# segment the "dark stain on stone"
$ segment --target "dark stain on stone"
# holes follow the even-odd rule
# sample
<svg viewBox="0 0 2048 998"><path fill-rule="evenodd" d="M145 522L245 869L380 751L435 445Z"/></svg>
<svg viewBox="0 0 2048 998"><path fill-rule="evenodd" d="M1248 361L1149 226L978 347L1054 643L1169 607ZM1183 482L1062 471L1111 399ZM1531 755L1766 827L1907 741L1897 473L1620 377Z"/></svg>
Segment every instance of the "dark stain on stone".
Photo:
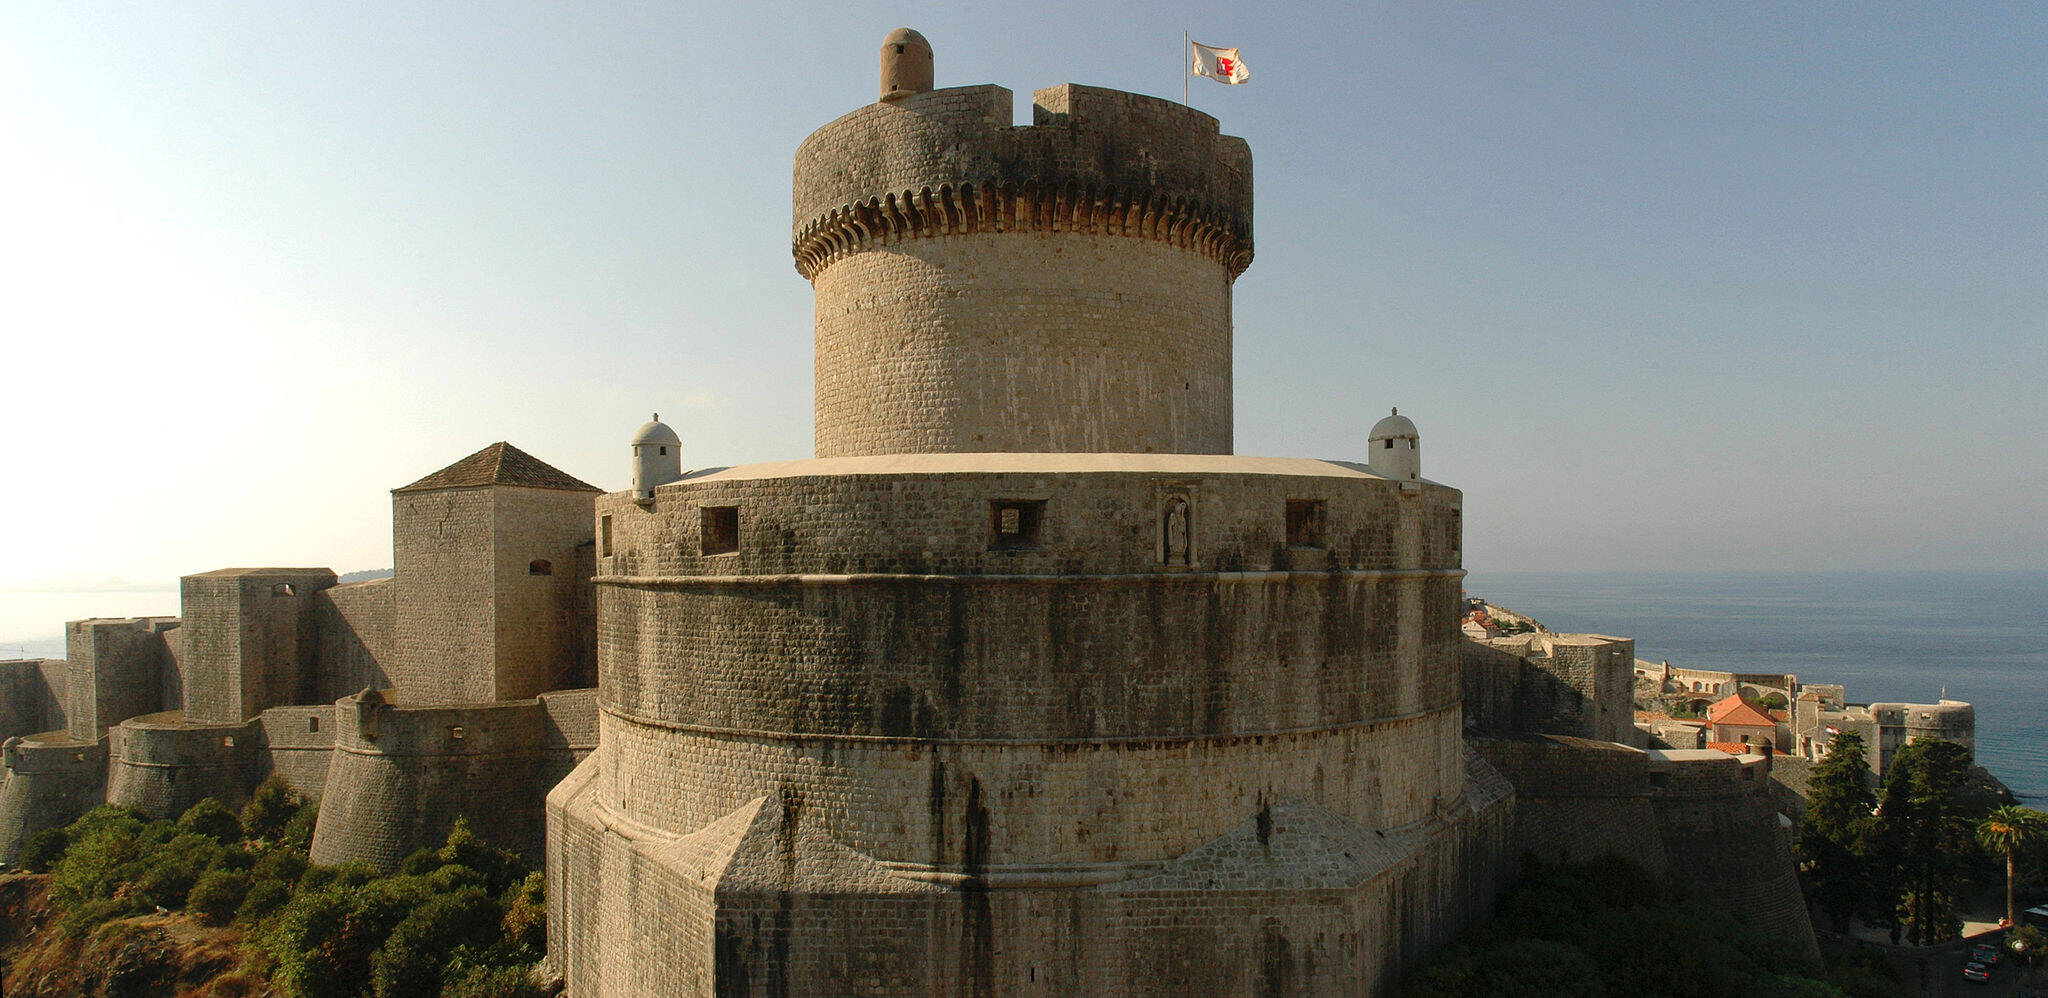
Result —
<svg viewBox="0 0 2048 998"><path fill-rule="evenodd" d="M1212 735L1223 734L1228 717L1228 702L1232 692L1233 638L1231 628L1236 619L1223 609L1221 586L1210 583L1203 615L1203 637L1201 657L1204 668L1204 687L1201 692L1201 725L1198 733Z"/></svg>
<svg viewBox="0 0 2048 998"><path fill-rule="evenodd" d="M944 761L934 754L930 773L928 799L927 803L931 836L931 864L944 864L947 853L946 822L946 778Z"/></svg>
<svg viewBox="0 0 2048 998"><path fill-rule="evenodd" d="M989 814L984 805L981 785L977 777L970 777L964 815L963 882L961 886L963 943L961 950L961 979L967 986L966 993L974 998L987 998L995 993L993 978L993 935L992 912L985 878L990 844Z"/></svg>
<svg viewBox="0 0 2048 998"><path fill-rule="evenodd" d="M1269 919L1265 922L1261 945L1259 989L1257 993L1261 998L1276 998L1293 993L1293 972L1289 942L1278 919Z"/></svg>
<svg viewBox="0 0 2048 998"><path fill-rule="evenodd" d="M742 932L721 918L715 928L715 998L749 998L751 979L748 941L760 938L760 918L756 915L751 917L751 931Z"/></svg>
<svg viewBox="0 0 2048 998"><path fill-rule="evenodd" d="M1259 797L1259 808L1255 820L1256 835L1260 844L1270 858L1271 847L1270 842L1273 826L1271 803L1262 792Z"/></svg>
<svg viewBox="0 0 2048 998"><path fill-rule="evenodd" d="M961 717L962 672L965 667L967 637L965 596L957 586L946 585L943 592L948 614L944 653L941 659L942 675L946 706L950 716Z"/></svg>
<svg viewBox="0 0 2048 998"><path fill-rule="evenodd" d="M917 695L912 689L902 686L888 688L884 695L879 727L879 733L886 736L904 737L912 734L915 711L918 705Z"/></svg>
<svg viewBox="0 0 2048 998"><path fill-rule="evenodd" d="M793 927L793 906L797 882L796 866L798 829L804 805L804 794L799 788L785 784L780 791L781 817L777 829L777 847L782 863L781 880L776 892L776 904L770 942L765 990L769 998L787 998L792 990L789 950Z"/></svg>

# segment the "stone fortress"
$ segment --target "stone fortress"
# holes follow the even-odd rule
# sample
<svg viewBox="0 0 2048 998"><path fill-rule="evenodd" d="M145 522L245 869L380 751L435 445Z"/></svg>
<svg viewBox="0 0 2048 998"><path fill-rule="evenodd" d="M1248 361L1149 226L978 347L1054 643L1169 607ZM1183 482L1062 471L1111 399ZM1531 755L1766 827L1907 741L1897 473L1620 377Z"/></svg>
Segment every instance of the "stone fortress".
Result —
<svg viewBox="0 0 2048 998"><path fill-rule="evenodd" d="M67 660L0 663L0 698L6 777L0 784L0 859L11 859L28 833L68 822L98 802L112 802L167 817L208 796L236 803L273 772L321 802L312 854L323 863L361 858L387 870L419 846L439 841L459 814L504 846L539 855L544 793L594 747L597 725L593 643L591 510L599 491L502 442L393 492L395 577L340 585L325 568L230 568L183 578L178 618L84 620L66 624Z"/></svg>
<svg viewBox="0 0 2048 998"><path fill-rule="evenodd" d="M1642 749L1628 717L1632 643L1587 635L1482 643L1461 635L1462 494L1421 477L1418 428L1398 413L1377 421L1360 462L1233 455L1231 286L1252 260L1252 156L1210 116L1161 99L1068 84L1035 93L1032 125L1013 126L1014 95L996 85L935 89L928 43L903 29L883 44L881 99L816 131L796 153L792 250L816 300L816 457L686 473L683 438L656 418L632 438L632 488L606 495L503 443L393 492L395 578L340 586L328 570L237 569L186 578L181 618L69 624L70 661L0 664L7 731L0 848L104 799L166 814L280 771L321 799L314 858L391 864L465 812L496 840L546 860L550 959L572 995L1383 995L1403 968L1484 919L1519 860L1629 855L1811 945L1788 854L1761 786L1769 759Z"/></svg>

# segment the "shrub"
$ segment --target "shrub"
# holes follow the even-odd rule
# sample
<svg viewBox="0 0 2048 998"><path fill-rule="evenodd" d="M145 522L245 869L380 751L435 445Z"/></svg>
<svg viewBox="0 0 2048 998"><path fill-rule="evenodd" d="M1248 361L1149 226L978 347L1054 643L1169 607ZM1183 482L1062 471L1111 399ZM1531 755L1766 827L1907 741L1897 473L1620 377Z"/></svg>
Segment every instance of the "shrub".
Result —
<svg viewBox="0 0 2048 998"><path fill-rule="evenodd" d="M546 926L545 879L541 872L535 871L508 890L501 901L504 916L501 925L504 937L513 945L526 947L536 954L544 951Z"/></svg>
<svg viewBox="0 0 2048 998"><path fill-rule="evenodd" d="M440 992L443 961L458 946L487 946L498 933L501 915L495 902L478 886L466 886L452 893L438 894L423 901L398 923L372 959L371 982L376 998L432 998Z"/></svg>
<svg viewBox="0 0 2048 998"><path fill-rule="evenodd" d="M250 891L251 881L249 874L216 869L202 876L187 895L186 905L191 914L203 924L211 926L223 926L233 920Z"/></svg>
<svg viewBox="0 0 2048 998"><path fill-rule="evenodd" d="M70 909L90 900L108 898L121 884L133 882L141 874L142 840L145 827L140 819L121 809L104 807L95 809L74 823L69 832L71 843L59 862L52 866L51 898L59 907Z"/></svg>
<svg viewBox="0 0 2048 998"><path fill-rule="evenodd" d="M250 838L276 842L283 838L289 825L306 806L305 800L283 776L273 775L259 785L242 811L240 824Z"/></svg>
<svg viewBox="0 0 2048 998"><path fill-rule="evenodd" d="M243 837L243 828L235 814L217 800L209 797L192 806L177 820L177 826L180 831L206 836L223 845L239 843Z"/></svg>
<svg viewBox="0 0 2048 998"><path fill-rule="evenodd" d="M304 852L289 847L270 850L257 860L251 870L253 881L276 881L288 885L296 884L306 873L310 866L310 861Z"/></svg>
<svg viewBox="0 0 2048 998"><path fill-rule="evenodd" d="M203 875L225 857L227 851L209 836L187 832L178 834L162 844L149 849L143 859L143 869L133 882L141 894L143 904L175 908L183 906L189 892Z"/></svg>
<svg viewBox="0 0 2048 998"><path fill-rule="evenodd" d="M279 843L304 851L310 849L314 834L318 809L316 805L310 802L298 810L285 825L278 837Z"/></svg>
<svg viewBox="0 0 2048 998"><path fill-rule="evenodd" d="M84 901L66 908L58 923L59 932L67 937L80 938L109 922L135 913L132 901L97 898Z"/></svg>
<svg viewBox="0 0 2048 998"><path fill-rule="evenodd" d="M490 966L459 963L450 966L440 993L441 998L545 998L547 993L531 981L531 964Z"/></svg>
<svg viewBox="0 0 2048 998"><path fill-rule="evenodd" d="M18 865L29 873L48 873L56 862L60 860L69 845L69 837L63 828L51 828L35 833L27 838L17 858Z"/></svg>
<svg viewBox="0 0 2048 998"><path fill-rule="evenodd" d="M243 900L234 913L235 920L246 925L255 926L287 905L294 897L289 884L281 881L256 879L252 882Z"/></svg>

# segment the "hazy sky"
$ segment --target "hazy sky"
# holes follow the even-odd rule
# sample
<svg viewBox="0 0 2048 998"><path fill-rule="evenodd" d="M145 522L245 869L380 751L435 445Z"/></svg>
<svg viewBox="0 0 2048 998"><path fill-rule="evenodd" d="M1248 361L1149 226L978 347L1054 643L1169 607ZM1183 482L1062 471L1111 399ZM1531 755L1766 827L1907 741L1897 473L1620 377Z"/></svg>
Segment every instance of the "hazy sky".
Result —
<svg viewBox="0 0 2048 998"><path fill-rule="evenodd" d="M390 565L388 491L501 438L608 490L628 484L627 438L654 409L681 432L689 467L808 456L811 445L811 294L789 257L789 158L807 132L874 98L880 39L904 23L932 40L940 86L995 81L1019 93L1070 80L1179 98L1180 37L1241 48L1254 79L1241 88L1194 80L1192 102L1250 141L1256 162L1257 260L1236 286L1238 452L1361 459L1369 426L1395 404L1421 426L1426 476L1465 489L1468 563L1474 569L2048 567L2048 376L2048 6L1968 4L1408 4L1336 11L1265 4L981 4L971 13L903 5L708 8L666 4L104 3L20 1L0 5L0 177L8 204L0 247L0 355L9 413L0 446L0 585L64 577L155 582L228 565L327 565L341 571Z"/></svg>

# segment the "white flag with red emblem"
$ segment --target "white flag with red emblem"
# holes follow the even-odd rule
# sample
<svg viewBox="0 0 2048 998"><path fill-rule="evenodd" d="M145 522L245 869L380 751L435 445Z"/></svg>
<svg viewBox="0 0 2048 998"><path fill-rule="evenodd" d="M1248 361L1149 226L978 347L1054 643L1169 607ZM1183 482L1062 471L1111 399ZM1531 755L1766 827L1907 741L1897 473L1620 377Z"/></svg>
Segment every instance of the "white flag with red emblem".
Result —
<svg viewBox="0 0 2048 998"><path fill-rule="evenodd" d="M1192 50L1191 75L1205 76L1227 84L1241 84L1249 81L1250 75L1236 48L1218 48L1190 42Z"/></svg>

